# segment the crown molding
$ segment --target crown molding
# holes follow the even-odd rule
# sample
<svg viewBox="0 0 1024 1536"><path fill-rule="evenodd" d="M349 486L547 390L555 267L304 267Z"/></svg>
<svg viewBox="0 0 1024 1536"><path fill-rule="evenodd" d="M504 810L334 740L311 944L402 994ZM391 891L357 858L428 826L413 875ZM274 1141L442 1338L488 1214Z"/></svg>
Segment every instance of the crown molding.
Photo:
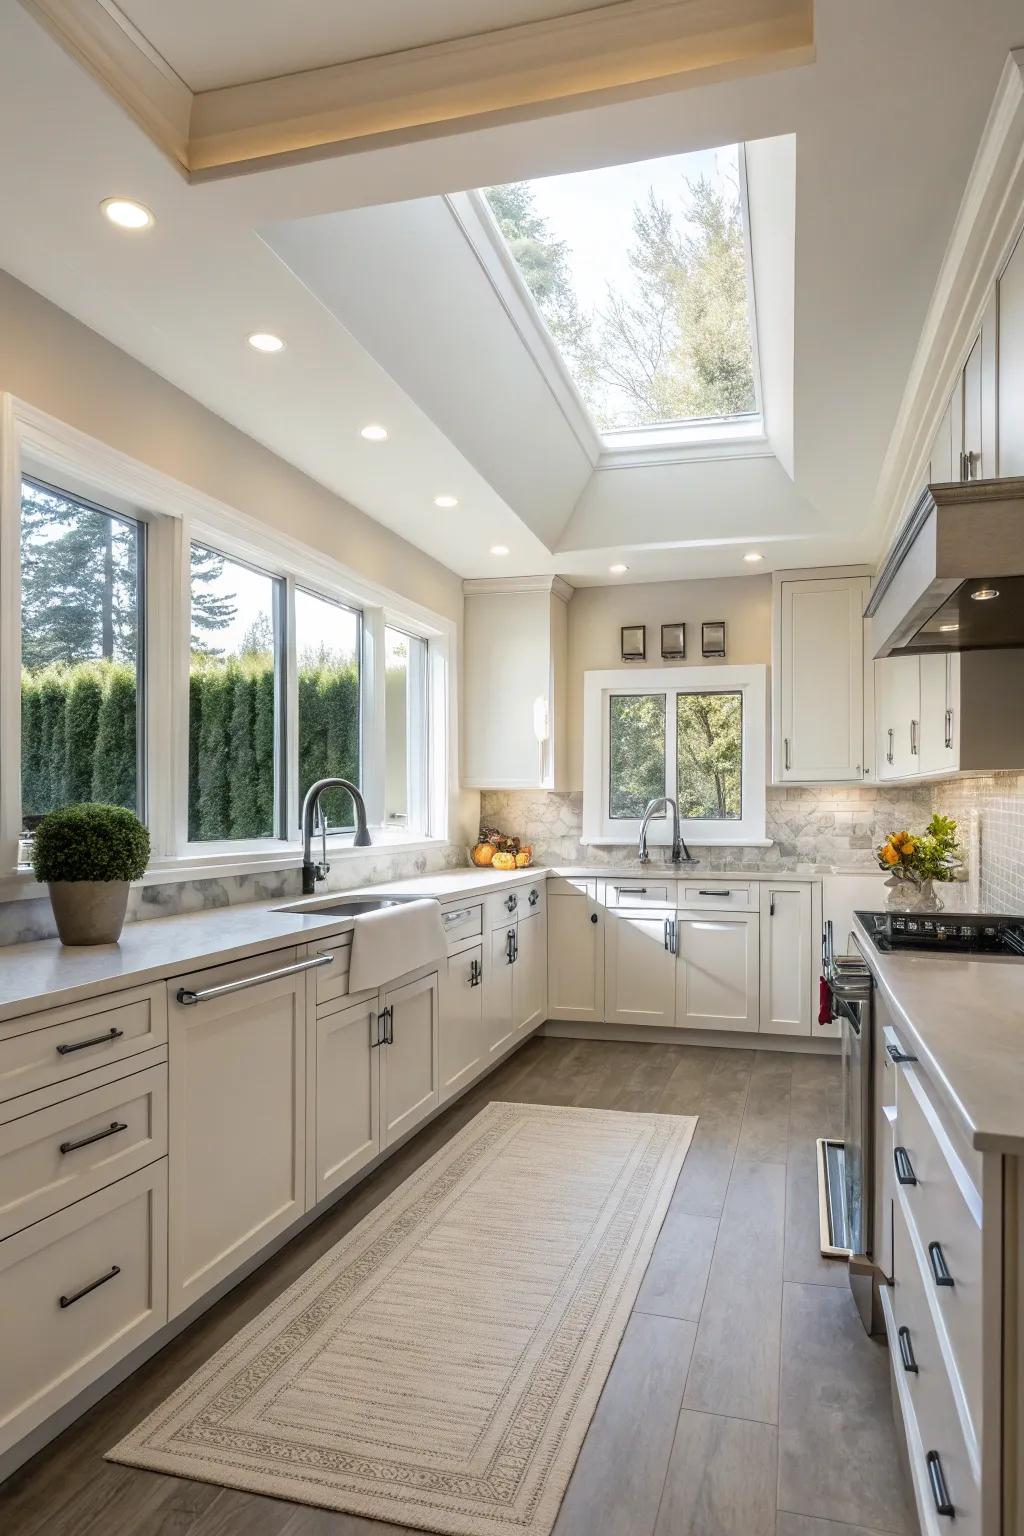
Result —
<svg viewBox="0 0 1024 1536"><path fill-rule="evenodd" d="M79 63L117 99L164 152L194 180L229 176L262 168L475 129L479 127L754 74L811 62L814 56L813 0L664 0L618 0L566 15L503 27L466 37L238 85L194 93L119 10L113 0L22 0L25 5Z"/></svg>
<svg viewBox="0 0 1024 1536"><path fill-rule="evenodd" d="M884 526L883 549L889 548L921 484L928 456L954 380L978 333L994 287L1019 234L1024 203L1024 48L1009 52L942 261L880 475L875 507Z"/></svg>
<svg viewBox="0 0 1024 1536"><path fill-rule="evenodd" d="M555 575L540 575L503 578L466 578L463 582L464 594L491 595L507 595L528 592L547 592L567 603L574 596L575 588L562 577Z"/></svg>

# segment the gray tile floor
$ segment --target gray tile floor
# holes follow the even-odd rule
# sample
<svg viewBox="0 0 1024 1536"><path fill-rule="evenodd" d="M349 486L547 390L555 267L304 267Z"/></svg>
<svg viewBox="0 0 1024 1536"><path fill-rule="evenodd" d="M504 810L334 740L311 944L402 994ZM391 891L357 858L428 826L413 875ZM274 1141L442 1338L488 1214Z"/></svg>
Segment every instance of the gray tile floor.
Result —
<svg viewBox="0 0 1024 1536"><path fill-rule="evenodd" d="M402 1528L105 1463L101 1454L338 1239L491 1098L697 1114L701 1117L665 1223L560 1511L554 1536L911 1536L917 1529L908 1507L898 1461L884 1350L860 1326L841 1266L820 1259L813 1140L839 1131L839 1072L837 1059L739 1049L535 1039L102 1402L0 1489L0 1527L11 1536L351 1536L407 1536Z"/></svg>

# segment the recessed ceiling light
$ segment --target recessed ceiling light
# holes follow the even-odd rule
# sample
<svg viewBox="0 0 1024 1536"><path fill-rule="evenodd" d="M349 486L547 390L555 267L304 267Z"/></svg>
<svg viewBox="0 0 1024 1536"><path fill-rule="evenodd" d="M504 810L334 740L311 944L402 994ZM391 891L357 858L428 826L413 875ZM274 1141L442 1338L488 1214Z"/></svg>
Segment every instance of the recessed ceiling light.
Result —
<svg viewBox="0 0 1024 1536"><path fill-rule="evenodd" d="M120 229L136 232L150 228L155 224L155 218L151 211L144 205L131 199L120 197L110 197L101 202L100 207L106 218Z"/></svg>
<svg viewBox="0 0 1024 1536"><path fill-rule="evenodd" d="M362 428L360 435L365 439L372 442L382 442L387 440L389 435L387 429L381 425L376 423L370 423Z"/></svg>
<svg viewBox="0 0 1024 1536"><path fill-rule="evenodd" d="M265 353L277 353L284 349L285 343L282 338L272 333L256 332L248 336L248 344L256 350Z"/></svg>
<svg viewBox="0 0 1024 1536"><path fill-rule="evenodd" d="M627 565L622 563L617 563L609 566L609 572L616 575L625 573L629 569Z"/></svg>
<svg viewBox="0 0 1024 1536"><path fill-rule="evenodd" d="M434 505L439 508L444 509L451 509L458 506L458 501L455 496L448 494L442 494L434 497Z"/></svg>
<svg viewBox="0 0 1024 1536"><path fill-rule="evenodd" d="M508 547L504 545L499 544L491 547L490 552L492 556L503 557L508 555L510 551Z"/></svg>
<svg viewBox="0 0 1024 1536"><path fill-rule="evenodd" d="M950 632L957 631L960 626L958 622L951 622L947 623L940 623L937 629L941 632Z"/></svg>
<svg viewBox="0 0 1024 1536"><path fill-rule="evenodd" d="M750 563L754 563L762 561L764 557L762 553L752 551L747 553L743 557L744 561Z"/></svg>
<svg viewBox="0 0 1024 1536"><path fill-rule="evenodd" d="M983 587L978 589L970 594L972 600L979 601L986 601L998 598L1000 592L996 589L991 587Z"/></svg>

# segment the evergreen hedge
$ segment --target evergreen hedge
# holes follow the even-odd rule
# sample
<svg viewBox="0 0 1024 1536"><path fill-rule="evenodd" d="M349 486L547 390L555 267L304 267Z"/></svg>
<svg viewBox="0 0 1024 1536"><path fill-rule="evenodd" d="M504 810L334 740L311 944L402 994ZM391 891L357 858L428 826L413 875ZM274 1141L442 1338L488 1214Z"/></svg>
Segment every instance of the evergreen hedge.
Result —
<svg viewBox="0 0 1024 1536"><path fill-rule="evenodd" d="M22 804L24 815L37 815L72 801L95 801L136 809L136 696L134 668L119 662L97 661L22 672ZM189 837L197 841L271 836L274 829L274 755L275 677L270 657L229 658L193 657L190 678L189 785ZM359 762L359 693L356 667L321 664L299 669L299 763L301 788L326 775L357 779ZM353 825L349 797L340 796L328 812L334 824Z"/></svg>

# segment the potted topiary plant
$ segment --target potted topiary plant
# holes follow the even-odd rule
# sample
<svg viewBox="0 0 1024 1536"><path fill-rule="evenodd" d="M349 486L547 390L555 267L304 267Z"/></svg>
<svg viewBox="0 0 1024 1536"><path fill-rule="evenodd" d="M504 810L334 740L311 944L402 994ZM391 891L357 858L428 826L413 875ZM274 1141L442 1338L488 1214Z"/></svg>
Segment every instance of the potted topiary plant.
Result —
<svg viewBox="0 0 1024 1536"><path fill-rule="evenodd" d="M148 831L131 811L117 806L89 803L68 806L45 815L36 830L32 861L36 879L47 884L60 939L67 946L117 943L124 922L130 882L143 877L151 848Z"/></svg>

